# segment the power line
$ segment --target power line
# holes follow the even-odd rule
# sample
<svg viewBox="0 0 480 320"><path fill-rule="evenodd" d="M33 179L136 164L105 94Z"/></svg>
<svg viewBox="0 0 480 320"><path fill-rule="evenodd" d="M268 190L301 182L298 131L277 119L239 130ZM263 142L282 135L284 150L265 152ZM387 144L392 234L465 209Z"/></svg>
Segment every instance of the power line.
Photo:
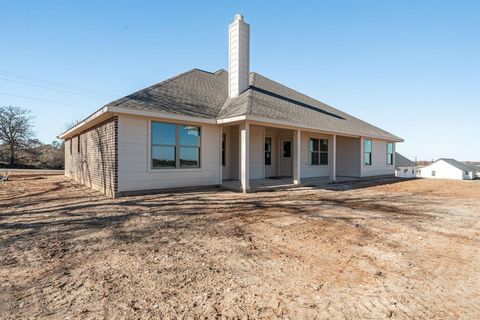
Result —
<svg viewBox="0 0 480 320"><path fill-rule="evenodd" d="M82 106L73 104L60 102L56 101L48 100L32 97L14 94L2 92L0 92L0 94L17 97L33 100L35 100L43 102L70 106L80 108L92 110L94 108Z"/></svg>
<svg viewBox="0 0 480 320"><path fill-rule="evenodd" d="M25 85L30 86L47 89L66 93L70 94L79 95L96 99L101 99L101 100L105 99L97 96L95 96L78 92L69 91L61 89L56 88L52 88L44 86L39 85L31 84L25 82L9 79L0 77L0 80L8 81Z"/></svg>
<svg viewBox="0 0 480 320"><path fill-rule="evenodd" d="M21 74L7 71L3 70L0 70L0 74L3 74L4 76L8 76L25 80L33 82L37 82L45 84L52 86L61 87L68 89L91 94L96 94L105 96L112 97L112 94L107 93L99 91L72 85L65 83L53 81Z"/></svg>

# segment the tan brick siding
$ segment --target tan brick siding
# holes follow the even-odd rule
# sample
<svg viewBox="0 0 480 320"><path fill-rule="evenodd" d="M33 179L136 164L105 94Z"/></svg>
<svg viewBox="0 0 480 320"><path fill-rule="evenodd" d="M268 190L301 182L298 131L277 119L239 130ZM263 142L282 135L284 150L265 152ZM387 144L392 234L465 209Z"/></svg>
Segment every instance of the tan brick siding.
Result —
<svg viewBox="0 0 480 320"><path fill-rule="evenodd" d="M96 190L100 191L108 196L115 197L117 193L118 179L118 120L116 116L109 119L84 132L65 141L65 175L79 182Z"/></svg>

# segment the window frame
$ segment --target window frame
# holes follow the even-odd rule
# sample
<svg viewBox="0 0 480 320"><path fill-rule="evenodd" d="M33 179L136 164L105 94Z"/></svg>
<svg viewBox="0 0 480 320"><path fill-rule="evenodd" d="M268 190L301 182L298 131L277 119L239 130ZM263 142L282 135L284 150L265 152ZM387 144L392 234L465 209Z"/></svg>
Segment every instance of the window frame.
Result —
<svg viewBox="0 0 480 320"><path fill-rule="evenodd" d="M369 167L373 165L373 140L371 139L364 139L363 142L363 165L365 166L369 166ZM370 152L367 152L365 146L366 148L366 142L369 141L370 143ZM369 155L369 163L367 163L366 158L366 154L368 153Z"/></svg>
<svg viewBox="0 0 480 320"><path fill-rule="evenodd" d="M393 166L394 162L394 143L392 142L387 142L387 148L386 152L387 160L387 165L389 166ZM393 152L389 153L389 145L393 146L392 147L392 151ZM390 162L391 159L391 164Z"/></svg>
<svg viewBox="0 0 480 320"><path fill-rule="evenodd" d="M272 152L273 142L273 138L269 136L265 136L264 141L264 165L269 167L272 166L272 158L273 150ZM269 151L265 150L266 142L268 138L270 141L270 145L269 143L270 149ZM267 151L270 155L270 162L268 165L266 162L266 157Z"/></svg>
<svg viewBox="0 0 480 320"><path fill-rule="evenodd" d="M199 124L194 124L186 122L177 122L162 120L152 120L154 119L148 121L148 142L149 146L148 163L148 171L151 172L170 171L174 170L191 171L196 171L203 170L203 160L202 162L203 154L203 126ZM153 135L152 133L153 123L160 123L167 124L175 126L175 145L157 144L153 144ZM169 167L153 167L153 146L160 146L175 147L175 166ZM180 145L180 131L181 126L193 126L199 128L200 137L198 146ZM198 148L198 167L184 167L180 166L180 148Z"/></svg>
<svg viewBox="0 0 480 320"><path fill-rule="evenodd" d="M329 139L327 138L311 137L309 137L308 142L308 160L309 166L314 167L328 167L329 163ZM318 151L315 151L311 150L311 140L318 140ZM313 164L312 161L312 153L317 153L318 155L318 164ZM325 151L321 151L322 140L326 140L327 150ZM327 155L326 160L327 158L327 160L326 164L322 164L321 157L322 153Z"/></svg>
<svg viewBox="0 0 480 320"><path fill-rule="evenodd" d="M222 167L226 167L227 161L227 135L226 133L222 133L221 150L221 157L222 155L221 161ZM201 137L201 134L200 135Z"/></svg>
<svg viewBox="0 0 480 320"><path fill-rule="evenodd" d="M80 154L81 152L81 139L79 134L77 137L77 153Z"/></svg>

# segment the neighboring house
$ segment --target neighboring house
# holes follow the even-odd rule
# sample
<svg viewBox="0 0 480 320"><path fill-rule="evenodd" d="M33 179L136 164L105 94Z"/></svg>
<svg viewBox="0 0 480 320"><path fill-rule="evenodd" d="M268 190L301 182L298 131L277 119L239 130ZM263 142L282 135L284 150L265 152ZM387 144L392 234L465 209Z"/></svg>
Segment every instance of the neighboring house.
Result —
<svg viewBox="0 0 480 320"><path fill-rule="evenodd" d="M258 74L249 72L249 26L240 14L229 27L229 72L221 70L212 73L196 69L184 73L108 104L60 136L65 142L65 175L113 197L137 191L198 186L221 185L223 180L230 179L238 180L242 190L247 193L250 189L250 180L271 177L291 177L292 183L299 184L303 178L320 177L335 180L337 176L359 177L385 175L394 175L395 169L394 159L395 143L404 141L399 137Z"/></svg>
<svg viewBox="0 0 480 320"><path fill-rule="evenodd" d="M424 167L418 169L418 176L424 178L435 178L448 179L471 180L476 177L476 169L472 166L467 165L454 159L440 158L431 164Z"/></svg>
<svg viewBox="0 0 480 320"><path fill-rule="evenodd" d="M396 166L395 175L396 177L407 178L415 178L417 174L416 166L415 162L412 161L397 152L395 154L395 168Z"/></svg>

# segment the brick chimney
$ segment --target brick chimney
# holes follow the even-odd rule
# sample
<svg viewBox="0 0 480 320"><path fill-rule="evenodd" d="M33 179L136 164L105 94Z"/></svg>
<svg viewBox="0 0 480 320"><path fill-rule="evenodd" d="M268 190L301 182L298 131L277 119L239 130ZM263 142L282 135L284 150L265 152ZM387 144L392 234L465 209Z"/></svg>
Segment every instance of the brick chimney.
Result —
<svg viewBox="0 0 480 320"><path fill-rule="evenodd" d="M249 24L245 23L243 15L237 14L234 18L234 22L230 24L229 29L229 97L232 98L236 97L249 88L249 66L250 28Z"/></svg>

